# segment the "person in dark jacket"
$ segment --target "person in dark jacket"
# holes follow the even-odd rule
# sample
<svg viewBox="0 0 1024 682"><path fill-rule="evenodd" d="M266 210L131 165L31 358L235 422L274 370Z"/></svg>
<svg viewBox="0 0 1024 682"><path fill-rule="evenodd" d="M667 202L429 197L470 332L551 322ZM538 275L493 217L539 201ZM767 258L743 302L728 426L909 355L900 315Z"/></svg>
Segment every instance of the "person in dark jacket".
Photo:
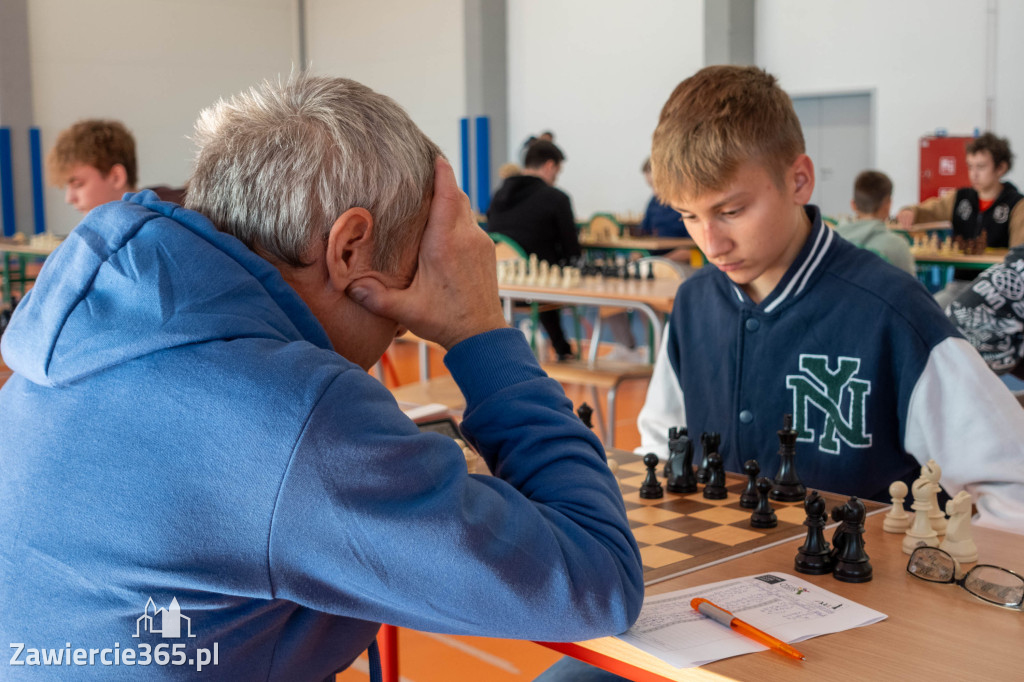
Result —
<svg viewBox="0 0 1024 682"><path fill-rule="evenodd" d="M565 264L579 257L581 253L571 201L565 193L554 186L566 156L554 143L539 138L528 148L521 174L506 179L493 197L488 213L488 231L507 236L520 245L526 252L552 264ZM571 358L574 353L561 328L559 309L540 312L540 319L560 360Z"/></svg>

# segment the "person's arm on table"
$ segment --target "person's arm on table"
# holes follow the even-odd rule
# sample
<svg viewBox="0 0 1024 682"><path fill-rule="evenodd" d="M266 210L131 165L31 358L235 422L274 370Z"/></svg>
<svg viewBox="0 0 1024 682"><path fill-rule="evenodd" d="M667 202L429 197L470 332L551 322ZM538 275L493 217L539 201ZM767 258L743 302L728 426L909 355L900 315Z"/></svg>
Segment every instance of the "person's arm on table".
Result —
<svg viewBox="0 0 1024 682"><path fill-rule="evenodd" d="M1006 387L988 368L974 349L962 338L950 337L933 348L925 368L915 386L909 403L904 440L905 449L921 463L933 458L942 468L941 484L951 496L964 489L971 493L978 511L977 524L1024 534L1024 411Z"/></svg>
<svg viewBox="0 0 1024 682"><path fill-rule="evenodd" d="M422 432L401 413L386 388L357 369L341 373L321 398L298 444L277 504L271 538L270 569L277 596L328 612L430 631L568 642L622 632L637 618L643 597L642 567L615 478L607 467L601 442L576 417L560 386L541 371L520 332L505 327L498 298L492 243L473 222L468 203L447 167L438 181L413 283L406 289L389 289L377 280L355 282L362 305L451 350L445 360L467 398L463 432L481 453L495 476L468 476L461 450L446 436Z"/></svg>
<svg viewBox="0 0 1024 682"><path fill-rule="evenodd" d="M1009 245L1011 248L1019 245L1024 244L1024 200L1017 203L1012 210L1009 219Z"/></svg>
<svg viewBox="0 0 1024 682"><path fill-rule="evenodd" d="M918 223L924 223L950 220L952 216L956 192L949 192L941 196L929 198L919 204L901 208L897 216L897 220L902 228L907 229Z"/></svg>

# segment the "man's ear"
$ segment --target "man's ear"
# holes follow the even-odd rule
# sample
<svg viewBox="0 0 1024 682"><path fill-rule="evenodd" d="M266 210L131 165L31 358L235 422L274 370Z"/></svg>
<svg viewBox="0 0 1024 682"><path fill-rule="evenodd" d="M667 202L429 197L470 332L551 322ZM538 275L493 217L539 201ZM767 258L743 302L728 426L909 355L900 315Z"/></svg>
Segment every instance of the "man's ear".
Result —
<svg viewBox="0 0 1024 682"><path fill-rule="evenodd" d="M114 188L127 191L128 187L127 178L127 172L123 164L114 164L111 168L106 177L107 181L111 183Z"/></svg>
<svg viewBox="0 0 1024 682"><path fill-rule="evenodd" d="M1000 178L1008 172L1009 166L1008 162L1004 161L999 164L996 168L996 174L997 178Z"/></svg>
<svg viewBox="0 0 1024 682"><path fill-rule="evenodd" d="M794 202L803 205L809 203L814 190L815 182L814 168L813 163L809 156L805 154L800 154L792 164L790 170L791 176L793 179L793 194Z"/></svg>
<svg viewBox="0 0 1024 682"><path fill-rule="evenodd" d="M325 261L329 279L337 291L345 291L349 283L355 279L366 274L372 262L373 250L373 219L369 211L360 207L354 207L347 210L336 219L329 231Z"/></svg>

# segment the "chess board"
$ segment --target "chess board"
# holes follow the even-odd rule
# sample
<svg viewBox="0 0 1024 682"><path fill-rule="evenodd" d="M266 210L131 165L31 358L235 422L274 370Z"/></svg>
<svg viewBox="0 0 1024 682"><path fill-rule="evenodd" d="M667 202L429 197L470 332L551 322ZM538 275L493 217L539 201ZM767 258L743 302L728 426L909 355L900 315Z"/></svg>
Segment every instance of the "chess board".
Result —
<svg viewBox="0 0 1024 682"><path fill-rule="evenodd" d="M627 451L611 450L606 455L619 464L616 473L632 531L640 548L644 569L645 583L649 585L734 556L762 550L774 545L806 536L805 515L802 501L790 503L771 501L779 522L775 528L763 529L752 528L749 523L751 510L739 507L739 498L746 485L746 476L727 473L728 498L718 500L705 499L702 494L703 485L698 483L698 491L690 494L675 494L665 490L664 497L652 500L639 498L639 490L647 472L641 457ZM818 491L826 501L828 514L835 507L845 504L849 497ZM863 500L868 513L885 509L887 505L867 500ZM662 475L663 464L658 465L659 482L666 485ZM825 538L831 540L831 522Z"/></svg>

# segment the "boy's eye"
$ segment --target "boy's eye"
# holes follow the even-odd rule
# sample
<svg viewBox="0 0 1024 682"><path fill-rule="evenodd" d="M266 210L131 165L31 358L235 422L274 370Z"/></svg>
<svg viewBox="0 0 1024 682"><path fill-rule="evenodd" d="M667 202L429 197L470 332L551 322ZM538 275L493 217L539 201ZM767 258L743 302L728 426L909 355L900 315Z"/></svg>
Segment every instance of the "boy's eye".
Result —
<svg viewBox="0 0 1024 682"><path fill-rule="evenodd" d="M742 213L743 208L739 207L741 208L736 208L722 212L722 215L728 217L734 217Z"/></svg>

